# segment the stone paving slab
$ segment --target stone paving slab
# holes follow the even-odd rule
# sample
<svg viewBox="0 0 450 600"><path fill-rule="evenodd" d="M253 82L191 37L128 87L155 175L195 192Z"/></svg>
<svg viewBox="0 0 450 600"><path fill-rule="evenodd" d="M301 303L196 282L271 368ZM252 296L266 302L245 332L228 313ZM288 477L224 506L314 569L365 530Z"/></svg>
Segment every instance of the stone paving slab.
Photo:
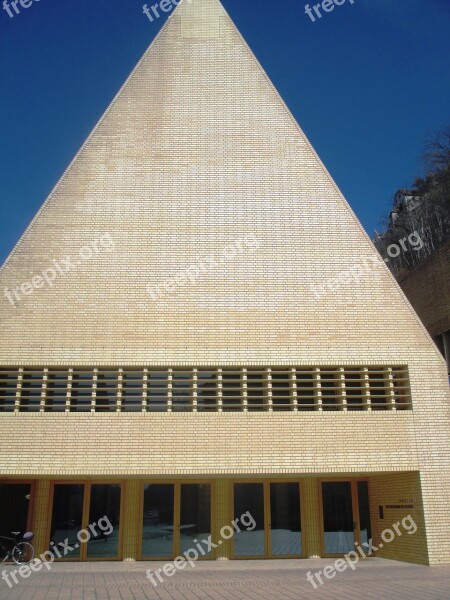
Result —
<svg viewBox="0 0 450 600"><path fill-rule="evenodd" d="M146 578L146 569L153 571L164 567L165 563L154 562L126 563L98 562L94 563L61 563L52 565L51 571L32 573L31 577L21 580L10 589L4 580L0 578L0 600L7 600L301 600L305 599L330 600L450 600L450 566L425 567L373 558L359 563L354 571L348 570L329 580L321 576L325 583L314 588L306 579L307 572L316 573L334 561L324 560L309 560L197 562L194 568L188 566L155 587ZM8 565L1 565L0 574L4 571L10 575L16 567Z"/></svg>

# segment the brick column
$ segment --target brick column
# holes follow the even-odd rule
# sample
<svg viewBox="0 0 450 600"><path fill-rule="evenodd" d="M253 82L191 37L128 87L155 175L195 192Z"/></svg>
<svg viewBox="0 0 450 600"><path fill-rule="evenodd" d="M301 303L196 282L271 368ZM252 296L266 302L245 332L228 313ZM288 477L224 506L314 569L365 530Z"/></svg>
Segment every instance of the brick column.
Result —
<svg viewBox="0 0 450 600"><path fill-rule="evenodd" d="M51 514L49 510L50 494L50 480L38 480L34 487L34 498L31 499L33 503L33 509L32 530L35 535L33 543L36 556L41 555L44 551L48 549L48 545L49 541L47 537L49 530L49 517L51 520Z"/></svg>
<svg viewBox="0 0 450 600"><path fill-rule="evenodd" d="M142 531L142 525L140 522L140 504L141 482L138 480L127 480L123 488L123 495L122 500L123 504L122 513L122 518L120 526L122 530L122 543L123 551L122 555L123 561L129 562L138 560L139 547Z"/></svg>
<svg viewBox="0 0 450 600"><path fill-rule="evenodd" d="M301 481L302 495L302 531L303 553L306 558L317 558L321 557L321 544L322 536L320 512L320 506L319 487L317 479L312 478Z"/></svg>

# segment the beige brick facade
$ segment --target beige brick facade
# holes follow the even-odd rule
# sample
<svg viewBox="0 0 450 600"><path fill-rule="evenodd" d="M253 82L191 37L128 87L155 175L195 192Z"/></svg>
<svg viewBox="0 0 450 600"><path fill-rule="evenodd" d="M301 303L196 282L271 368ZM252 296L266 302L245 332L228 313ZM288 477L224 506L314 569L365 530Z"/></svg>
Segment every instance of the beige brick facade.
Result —
<svg viewBox="0 0 450 600"><path fill-rule="evenodd" d="M414 536L405 536L386 550L386 557L433 564L450 562L450 423L449 392L444 361L387 268L376 259L377 252L296 122L217 0L196 0L177 9L130 77L0 271L0 290L21 288L15 307L5 298L0 299L0 367L229 366L408 366L413 411L347 411L207 413L26 413L0 413L0 478L36 481L33 522L40 551L49 541L51 482L63 480L122 481L121 558L134 560L140 557L141 498L143 481L205 479L213 483L214 529L231 521L231 482L242 479L302 481L303 556L323 555L319 481L333 478L368 479L374 540L399 512L379 518L378 507L411 496L419 530ZM256 235L258 244L198 275L194 284L184 283L155 302L147 291L214 254L217 260L232 243ZM20 286L68 255L77 263L73 271L58 274L53 282L25 294ZM313 292L332 278L363 265L363 274L355 280L330 284L320 300ZM115 248L104 248L85 261L79 251L108 233ZM216 558L232 557L231 541L217 551Z"/></svg>

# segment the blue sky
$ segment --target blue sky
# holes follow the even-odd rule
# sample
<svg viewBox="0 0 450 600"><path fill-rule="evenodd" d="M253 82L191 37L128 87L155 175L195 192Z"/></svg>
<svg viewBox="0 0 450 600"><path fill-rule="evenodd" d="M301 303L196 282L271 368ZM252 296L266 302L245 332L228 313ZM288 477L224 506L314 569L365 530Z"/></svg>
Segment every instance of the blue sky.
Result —
<svg viewBox="0 0 450 600"><path fill-rule="evenodd" d="M223 0L223 3L335 179L370 235L380 225L381 216L389 211L395 189L409 185L422 169L420 158L426 135L450 123L450 1L446 0L357 0L352 6L348 0L314 23L305 15L305 0ZM37 0L13 18L0 9L0 264L4 260L165 20L150 22L142 13L143 0Z"/></svg>

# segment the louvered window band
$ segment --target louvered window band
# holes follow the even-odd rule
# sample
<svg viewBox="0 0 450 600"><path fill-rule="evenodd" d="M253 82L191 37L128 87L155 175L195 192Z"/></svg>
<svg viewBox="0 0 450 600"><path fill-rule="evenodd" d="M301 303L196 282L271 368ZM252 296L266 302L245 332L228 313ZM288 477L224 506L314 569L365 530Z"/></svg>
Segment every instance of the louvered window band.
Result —
<svg viewBox="0 0 450 600"><path fill-rule="evenodd" d="M263 412L346 411L387 411L410 410L412 406L408 370L406 366L298 367L271 367L178 368L28 368L0 368L0 412Z"/></svg>

